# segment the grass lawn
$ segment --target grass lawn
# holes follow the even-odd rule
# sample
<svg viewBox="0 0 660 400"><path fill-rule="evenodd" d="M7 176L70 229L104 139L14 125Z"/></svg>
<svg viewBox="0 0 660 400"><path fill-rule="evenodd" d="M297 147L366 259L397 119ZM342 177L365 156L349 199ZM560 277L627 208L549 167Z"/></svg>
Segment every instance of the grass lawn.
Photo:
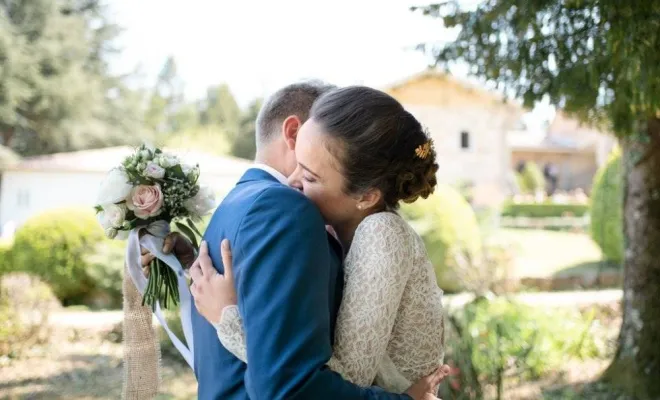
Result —
<svg viewBox="0 0 660 400"><path fill-rule="evenodd" d="M496 234L497 238L511 244L516 258L514 270L514 275L519 278L530 277L540 278L553 276L564 273L583 273L590 270L596 270L603 265L601 261L601 252L599 248L591 239L588 234L557 231L521 229L503 229Z"/></svg>

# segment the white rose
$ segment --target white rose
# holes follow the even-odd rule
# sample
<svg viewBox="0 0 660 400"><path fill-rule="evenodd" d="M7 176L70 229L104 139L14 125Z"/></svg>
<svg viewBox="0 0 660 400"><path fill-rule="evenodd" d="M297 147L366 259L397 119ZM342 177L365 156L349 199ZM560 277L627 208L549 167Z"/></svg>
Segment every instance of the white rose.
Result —
<svg viewBox="0 0 660 400"><path fill-rule="evenodd" d="M180 164L180 163L179 159L175 156L167 154L162 154L159 158L158 162L161 167L165 168L169 168L174 166Z"/></svg>
<svg viewBox="0 0 660 400"><path fill-rule="evenodd" d="M133 187L133 185L129 183L129 179L124 170L119 168L115 168L109 172L101 186L97 198L97 204L100 205L112 204L124 201L130 193Z"/></svg>
<svg viewBox="0 0 660 400"><path fill-rule="evenodd" d="M144 172L145 176L156 179L161 179L164 177L165 173L165 169L160 166L156 163L152 161L146 165Z"/></svg>
<svg viewBox="0 0 660 400"><path fill-rule="evenodd" d="M129 233L129 231L125 230L117 230L117 233L115 239L121 240L125 240L128 239Z"/></svg>
<svg viewBox="0 0 660 400"><path fill-rule="evenodd" d="M127 207L124 205L116 205L115 204L104 207L104 210L108 219L113 227L117 227L117 228L121 227L124 223L127 211Z"/></svg>
<svg viewBox="0 0 660 400"><path fill-rule="evenodd" d="M141 160L146 160L150 159L151 155L150 151L145 149L140 152L140 157L143 159Z"/></svg>
<svg viewBox="0 0 660 400"><path fill-rule="evenodd" d="M184 208L192 214L200 217L206 215L216 207L216 201L214 192L210 188L206 187L201 187L197 194L193 197L189 199L184 202Z"/></svg>
<svg viewBox="0 0 660 400"><path fill-rule="evenodd" d="M181 165L182 171L186 176L191 172L192 172L194 167L188 164L183 164Z"/></svg>
<svg viewBox="0 0 660 400"><path fill-rule="evenodd" d="M103 211L97 214L97 218L99 222L104 229L114 228L118 228L122 227L125 221L126 211L127 213L127 207L123 205L110 204L103 207Z"/></svg>

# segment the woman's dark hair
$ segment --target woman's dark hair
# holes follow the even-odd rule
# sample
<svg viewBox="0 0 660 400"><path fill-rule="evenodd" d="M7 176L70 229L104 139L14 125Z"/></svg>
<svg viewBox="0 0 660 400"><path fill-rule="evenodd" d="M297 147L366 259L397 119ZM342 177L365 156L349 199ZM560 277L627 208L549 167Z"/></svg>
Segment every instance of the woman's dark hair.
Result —
<svg viewBox="0 0 660 400"><path fill-rule="evenodd" d="M343 174L346 180L346 193L362 193L371 188L377 188L382 192L385 205L390 208L396 208L400 200L411 204L420 197L426 198L433 192L437 183L436 174L438 167L436 155L429 137L417 119L410 114L397 100L382 91L362 86L351 86L327 92L314 103L309 116L324 129L333 140L329 149L340 160Z"/></svg>

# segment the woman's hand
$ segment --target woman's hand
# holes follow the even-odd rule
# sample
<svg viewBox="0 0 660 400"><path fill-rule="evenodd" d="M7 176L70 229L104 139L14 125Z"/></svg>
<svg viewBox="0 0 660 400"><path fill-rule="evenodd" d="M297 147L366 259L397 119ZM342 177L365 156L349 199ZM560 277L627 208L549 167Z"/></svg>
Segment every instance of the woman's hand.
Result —
<svg viewBox="0 0 660 400"><path fill-rule="evenodd" d="M446 376L448 376L450 372L450 367L446 364L441 366L435 371L429 375L420 379L411 386L405 393L414 399L412 400L437 400L436 394L438 386Z"/></svg>
<svg viewBox="0 0 660 400"><path fill-rule="evenodd" d="M222 312L225 307L237 304L237 294L234 286L233 275L232 254L228 240L223 240L221 247L222 260L224 267L225 275L220 274L214 267L211 259L208 253L208 245L204 240L200 247L199 255L191 267L190 272L193 282L191 286L191 291L195 301L195 305L199 313L207 319L211 324L217 324L220 320Z"/></svg>

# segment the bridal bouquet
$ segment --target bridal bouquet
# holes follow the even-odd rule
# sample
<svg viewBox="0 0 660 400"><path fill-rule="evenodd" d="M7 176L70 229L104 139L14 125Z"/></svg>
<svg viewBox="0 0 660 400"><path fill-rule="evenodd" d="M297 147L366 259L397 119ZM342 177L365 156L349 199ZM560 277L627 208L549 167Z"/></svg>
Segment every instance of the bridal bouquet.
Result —
<svg viewBox="0 0 660 400"><path fill-rule="evenodd" d="M162 240L173 225L197 247L197 236L202 236L194 224L215 207L215 198L211 190L198 184L200 172L199 166L185 164L174 155L142 145L131 155L124 159L120 165L110 171L101 186L96 207L97 217L107 236L112 239L129 239L127 258L129 269L133 263L131 258L139 257L139 246L143 232ZM171 262L165 262L163 257L155 258L150 267L148 280L142 298L143 305L147 304L155 311L158 303L163 308L178 304L180 299L179 290L180 284L177 276L182 270L170 268ZM158 256L157 243L146 247ZM137 246L131 246L131 234ZM135 276L133 276L136 286L140 287Z"/></svg>

